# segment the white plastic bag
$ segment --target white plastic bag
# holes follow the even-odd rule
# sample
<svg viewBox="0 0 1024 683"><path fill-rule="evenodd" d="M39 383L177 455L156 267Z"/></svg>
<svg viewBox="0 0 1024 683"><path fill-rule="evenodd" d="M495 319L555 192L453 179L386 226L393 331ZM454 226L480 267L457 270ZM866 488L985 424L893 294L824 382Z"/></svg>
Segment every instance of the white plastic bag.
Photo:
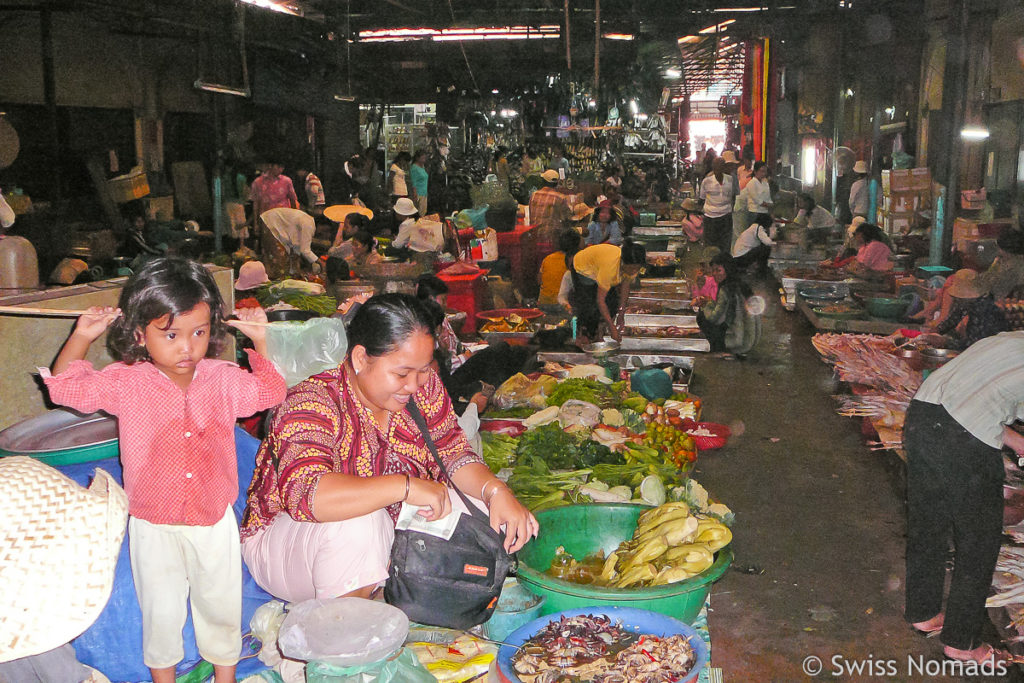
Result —
<svg viewBox="0 0 1024 683"><path fill-rule="evenodd" d="M290 659L323 662L342 667L359 666L383 660L401 648L409 632L409 619L401 610L383 602L357 598L334 598L330 599L311 599L292 606L281 627L278 642L282 654Z"/></svg>
<svg viewBox="0 0 1024 683"><path fill-rule="evenodd" d="M261 641L262 647L258 655L259 660L271 668L281 661L281 657L277 647L278 634L285 617L284 603L277 600L272 600L262 605L256 609L250 621L251 633Z"/></svg>
<svg viewBox="0 0 1024 683"><path fill-rule="evenodd" d="M266 335L267 357L274 363L285 379L289 388L313 375L338 366L344 360L347 349L347 338L343 321L337 318L316 318L303 322L274 323L267 328Z"/></svg>

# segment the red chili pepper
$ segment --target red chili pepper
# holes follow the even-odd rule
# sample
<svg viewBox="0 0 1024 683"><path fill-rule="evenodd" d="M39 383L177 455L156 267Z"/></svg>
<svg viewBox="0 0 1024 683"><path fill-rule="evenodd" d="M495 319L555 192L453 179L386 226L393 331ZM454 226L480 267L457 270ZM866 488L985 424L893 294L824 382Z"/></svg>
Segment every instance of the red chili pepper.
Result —
<svg viewBox="0 0 1024 683"><path fill-rule="evenodd" d="M641 652L647 656L652 662L657 662L656 658L649 652L645 649L642 649Z"/></svg>
<svg viewBox="0 0 1024 683"><path fill-rule="evenodd" d="M645 636L642 635L639 640L638 643L638 645L643 645L646 639Z"/></svg>

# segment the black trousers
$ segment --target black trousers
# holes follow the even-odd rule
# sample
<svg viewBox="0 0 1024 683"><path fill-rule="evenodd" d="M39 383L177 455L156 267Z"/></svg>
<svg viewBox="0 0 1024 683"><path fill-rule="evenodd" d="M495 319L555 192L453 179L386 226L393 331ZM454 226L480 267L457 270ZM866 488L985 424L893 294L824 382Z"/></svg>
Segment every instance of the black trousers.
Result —
<svg viewBox="0 0 1024 683"><path fill-rule="evenodd" d="M598 286L596 282L571 270L573 283L573 291L569 298L573 313L577 318L578 331L589 339L595 340L599 326L603 320L597 301L598 293ZM617 315L619 307L619 289L616 285L609 291L605 299L608 309L613 318Z"/></svg>
<svg viewBox="0 0 1024 683"><path fill-rule="evenodd" d="M721 323L717 324L709 321L704 317L703 311L699 311L696 317L698 326L704 336L708 341L710 345L710 352L722 352L727 351L725 343L725 338L728 327L726 323Z"/></svg>
<svg viewBox="0 0 1024 683"><path fill-rule="evenodd" d="M974 437L950 416L944 407L913 400L907 412L904 433L908 464L908 522L906 556L906 620L912 623L925 621L941 613L946 561L950 535L954 543L954 564L941 639L944 644L957 649L972 649L980 644L979 635L987 615L985 605L1001 543L1002 530L1004 469L1001 452Z"/></svg>
<svg viewBox="0 0 1024 683"><path fill-rule="evenodd" d="M742 270L747 268L752 264L757 264L758 268L758 275L763 276L767 274L768 270L768 263L771 253L771 248L763 243L759 243L756 247L745 253L733 259L737 267Z"/></svg>
<svg viewBox="0 0 1024 683"><path fill-rule="evenodd" d="M732 241L732 215L731 212L723 216L714 218L705 216L703 224L704 228L704 240L706 245L718 247L722 253L730 253Z"/></svg>

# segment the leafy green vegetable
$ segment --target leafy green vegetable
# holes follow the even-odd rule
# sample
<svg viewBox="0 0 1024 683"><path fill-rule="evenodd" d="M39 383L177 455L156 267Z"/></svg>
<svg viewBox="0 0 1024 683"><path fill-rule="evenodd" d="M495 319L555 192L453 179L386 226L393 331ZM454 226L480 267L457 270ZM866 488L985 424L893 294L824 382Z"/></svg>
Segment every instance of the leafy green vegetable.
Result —
<svg viewBox="0 0 1024 683"><path fill-rule="evenodd" d="M520 459L529 458L536 458L542 460L552 469L574 469L578 463L576 440L570 435L563 431L559 423L550 423L525 432L520 438L517 450L517 455Z"/></svg>
<svg viewBox="0 0 1024 683"><path fill-rule="evenodd" d="M282 301L301 310L313 312L322 317L328 317L333 314L337 309L337 302L335 298L328 295L311 295L299 293L286 293L281 298Z"/></svg>
<svg viewBox="0 0 1024 683"><path fill-rule="evenodd" d="M489 407L483 416L489 418L525 418L530 416L537 412L538 408L531 406L519 406L511 408L501 409L493 408Z"/></svg>
<svg viewBox="0 0 1024 683"><path fill-rule="evenodd" d="M578 461L585 467L591 467L598 464L618 464L623 462L622 456L616 453L604 445L587 438L579 443L577 450Z"/></svg>
<svg viewBox="0 0 1024 683"><path fill-rule="evenodd" d="M480 434L483 447L483 459L492 472L496 473L502 469L510 466L516 460L516 450L518 439L505 434L483 431Z"/></svg>
<svg viewBox="0 0 1024 683"><path fill-rule="evenodd" d="M560 406L569 400L575 399L598 405L604 404L609 405L611 392L607 386L595 380L580 378L571 378L563 381L556 385L547 399L547 404Z"/></svg>
<svg viewBox="0 0 1024 683"><path fill-rule="evenodd" d="M645 434L647 426L642 417L642 413L628 408L623 408L620 412L622 413L625 425L630 431L639 434Z"/></svg>

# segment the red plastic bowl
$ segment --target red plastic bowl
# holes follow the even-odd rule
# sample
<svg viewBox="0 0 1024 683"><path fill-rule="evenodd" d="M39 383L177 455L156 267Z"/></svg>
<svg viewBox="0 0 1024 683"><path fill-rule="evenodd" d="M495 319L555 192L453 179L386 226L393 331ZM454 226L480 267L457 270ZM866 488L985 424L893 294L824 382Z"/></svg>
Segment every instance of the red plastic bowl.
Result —
<svg viewBox="0 0 1024 683"><path fill-rule="evenodd" d="M723 447L727 442L731 435L731 431L728 426L716 423L706 422L699 422L692 429L703 427L714 434L714 436L702 436L690 434L690 428L687 428L687 433L693 438L699 452L700 451L713 450Z"/></svg>
<svg viewBox="0 0 1024 683"><path fill-rule="evenodd" d="M480 311L475 314L477 319L482 320L501 318L506 318L514 314L524 319L529 320L538 318L543 316L544 312L538 309L532 308L508 308L504 309L496 309Z"/></svg>

